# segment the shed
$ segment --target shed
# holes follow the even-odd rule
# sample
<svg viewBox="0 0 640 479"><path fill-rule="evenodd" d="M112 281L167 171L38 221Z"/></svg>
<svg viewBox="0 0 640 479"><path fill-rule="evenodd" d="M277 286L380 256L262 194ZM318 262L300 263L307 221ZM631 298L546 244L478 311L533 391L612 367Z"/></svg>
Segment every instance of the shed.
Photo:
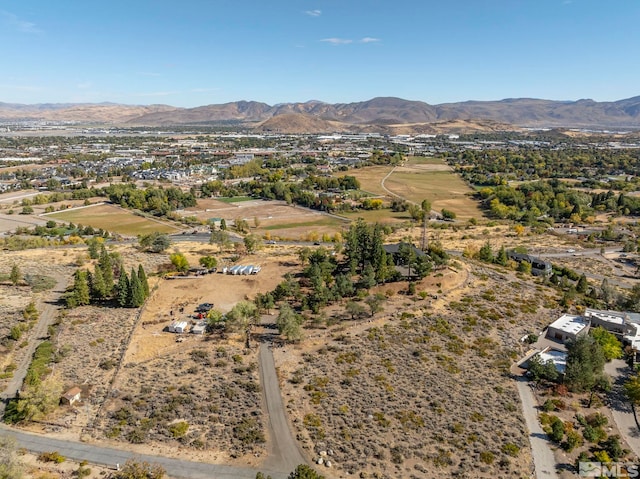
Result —
<svg viewBox="0 0 640 479"><path fill-rule="evenodd" d="M64 404L72 405L77 401L81 400L81 392L82 392L80 388L76 386L68 390L61 398L61 403Z"/></svg>
<svg viewBox="0 0 640 479"><path fill-rule="evenodd" d="M203 323L199 323L192 327L191 332L191 333L195 334L199 334L201 335L205 333L206 329L206 323L202 322Z"/></svg>

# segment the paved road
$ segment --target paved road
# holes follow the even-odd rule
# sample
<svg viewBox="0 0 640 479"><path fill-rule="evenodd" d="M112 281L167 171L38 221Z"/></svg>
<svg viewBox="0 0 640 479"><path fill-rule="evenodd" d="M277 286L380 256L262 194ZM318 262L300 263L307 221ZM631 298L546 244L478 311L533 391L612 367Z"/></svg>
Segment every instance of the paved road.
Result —
<svg viewBox="0 0 640 479"><path fill-rule="evenodd" d="M37 301L36 306L40 314L39 319L31 335L24 358L15 371L13 377L5 389L0 395L0 416L4 415L4 410L8 399L15 397L24 380L34 352L36 348L44 339L48 333L48 327L55 321L58 311L57 302L65 291L67 284L67 278L62 276L55 276L56 284L52 290L42 295L40 299Z"/></svg>
<svg viewBox="0 0 640 479"><path fill-rule="evenodd" d="M4 426L0 426L0 434L15 438L19 446L34 452L47 452L56 451L65 457L79 461L85 460L91 463L113 467L117 464L123 464L129 459L133 459L161 465L170 477L194 479L254 479L258 470L252 468L221 465L187 461L157 456L136 454L129 451L91 445L79 442L66 441L20 431L10 430ZM276 470L265 469L260 469L266 474L271 475L273 479L285 479L288 473Z"/></svg>
<svg viewBox="0 0 640 479"><path fill-rule="evenodd" d="M523 408L523 413L529 433L529 438L532 450L536 475L537 479L558 479L555 469L556 461L546 435L542 429L538 419L535 399L529 383L523 375L517 378L517 385Z"/></svg>
<svg viewBox="0 0 640 479"><path fill-rule="evenodd" d="M611 376L613 387L609 396L611 409L613 418L620 432L621 437L625 440L633 452L640 458L640 432L636 424L630 404L624 395L623 388L623 384L631 371L623 360L613 360L605 365L605 372Z"/></svg>
<svg viewBox="0 0 640 479"><path fill-rule="evenodd" d="M283 403L272 352L268 343L264 342L260 346L259 355L260 375L263 392L263 399L268 416L268 426L269 445L268 458L265 462L265 466L273 469L293 471L298 465L307 463L299 449L297 443L292 434L286 415L286 411Z"/></svg>

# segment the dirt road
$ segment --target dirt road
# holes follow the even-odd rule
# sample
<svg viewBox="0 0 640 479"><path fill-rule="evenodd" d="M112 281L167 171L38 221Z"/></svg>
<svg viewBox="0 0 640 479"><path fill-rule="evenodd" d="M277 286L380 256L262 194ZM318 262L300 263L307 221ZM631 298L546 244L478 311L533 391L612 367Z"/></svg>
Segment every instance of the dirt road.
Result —
<svg viewBox="0 0 640 479"><path fill-rule="evenodd" d="M59 309L58 302L65 291L67 284L68 278L58 275L55 277L56 283L53 289L43 294L37 302L36 307L40 315L37 323L31 334L31 335L24 358L15 371L13 377L5 389L0 395L0 416L4 415L4 410L8 399L15 397L24 380L34 352L36 348L46 337L48 333L48 328L55 320Z"/></svg>
<svg viewBox="0 0 640 479"><path fill-rule="evenodd" d="M260 346L259 358L261 382L263 389L263 399L268 416L268 433L269 445L268 458L265 462L265 467L271 469L292 471L300 464L308 463L300 451L289 426L278 380L272 352L269 343L263 342Z"/></svg>
<svg viewBox="0 0 640 479"><path fill-rule="evenodd" d="M19 446L34 452L44 452L57 451L64 457L80 461L85 460L90 463L109 466L115 468L117 464L123 465L129 458L162 466L170 477L192 479L253 479L258 471L251 468L194 462L157 456L136 454L129 451L91 445L86 443L67 441L9 429L4 426L0 426L0 434L14 438ZM280 471L274 471L266 468L260 470L266 475L270 475L274 479L283 479L287 478L287 473Z"/></svg>

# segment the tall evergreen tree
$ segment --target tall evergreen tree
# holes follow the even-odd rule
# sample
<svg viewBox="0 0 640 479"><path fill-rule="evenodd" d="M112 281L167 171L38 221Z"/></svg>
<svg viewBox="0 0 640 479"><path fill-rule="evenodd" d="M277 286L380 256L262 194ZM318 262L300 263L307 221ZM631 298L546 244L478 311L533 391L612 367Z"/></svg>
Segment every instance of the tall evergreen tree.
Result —
<svg viewBox="0 0 640 479"><path fill-rule="evenodd" d="M112 261L110 256L106 250L106 248L102 244L98 266L101 270L103 279L105 286L106 295L110 295L112 293L114 284L113 267Z"/></svg>
<svg viewBox="0 0 640 479"><path fill-rule="evenodd" d="M117 286L117 299L118 303L121 307L125 307L129 305L130 283L126 271L122 270L119 279Z"/></svg>
<svg viewBox="0 0 640 479"><path fill-rule="evenodd" d="M88 280L87 276L87 272L83 270L77 270L74 276L73 296L74 296L75 303L77 306L86 305L90 304L90 294Z"/></svg>
<svg viewBox="0 0 640 479"><path fill-rule="evenodd" d="M144 294L144 298L146 299L149 295L150 292L147 277L143 267L142 264L139 264L138 271L138 278L142 286Z"/></svg>
<svg viewBox="0 0 640 479"><path fill-rule="evenodd" d="M129 307L140 307L144 302L144 291L137 274L133 267L130 274L130 284Z"/></svg>
<svg viewBox="0 0 640 479"><path fill-rule="evenodd" d="M96 267L93 273L90 278L90 284L91 298L97 300L101 300L105 299L108 295L106 286L103 277L102 268Z"/></svg>
<svg viewBox="0 0 640 479"><path fill-rule="evenodd" d="M495 262L503 266L506 266L508 262L508 257L504 245L502 245L495 259Z"/></svg>

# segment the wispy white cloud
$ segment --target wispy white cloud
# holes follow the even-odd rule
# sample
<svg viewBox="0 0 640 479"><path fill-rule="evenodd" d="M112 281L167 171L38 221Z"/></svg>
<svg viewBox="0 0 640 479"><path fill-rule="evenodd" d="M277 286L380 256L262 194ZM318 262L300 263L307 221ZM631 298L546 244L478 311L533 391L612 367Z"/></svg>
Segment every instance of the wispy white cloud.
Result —
<svg viewBox="0 0 640 479"><path fill-rule="evenodd" d="M309 10L305 11L305 15L306 14L313 17L319 17L322 13L322 11L318 9L313 9L315 10Z"/></svg>
<svg viewBox="0 0 640 479"><path fill-rule="evenodd" d="M349 39L340 38L332 37L333 38L328 38L320 40L323 42L329 43L333 45L342 45L349 44L353 43L353 40Z"/></svg>
<svg viewBox="0 0 640 479"><path fill-rule="evenodd" d="M359 43L364 44L380 42L381 41L379 38L369 37L364 37L354 42L354 40L345 38L331 37L333 38L326 38L319 41L327 43L337 46L340 45L345 45L355 43Z"/></svg>
<svg viewBox="0 0 640 479"><path fill-rule="evenodd" d="M86 82L81 82L76 85L77 88L80 89L88 89L92 87L93 86L92 82L88 81L84 81Z"/></svg>
<svg viewBox="0 0 640 479"><path fill-rule="evenodd" d="M35 23L29 22L21 19L16 15L6 11L0 10L0 19L2 19L2 23L6 25L10 28L24 33L38 34L43 32L37 27Z"/></svg>

